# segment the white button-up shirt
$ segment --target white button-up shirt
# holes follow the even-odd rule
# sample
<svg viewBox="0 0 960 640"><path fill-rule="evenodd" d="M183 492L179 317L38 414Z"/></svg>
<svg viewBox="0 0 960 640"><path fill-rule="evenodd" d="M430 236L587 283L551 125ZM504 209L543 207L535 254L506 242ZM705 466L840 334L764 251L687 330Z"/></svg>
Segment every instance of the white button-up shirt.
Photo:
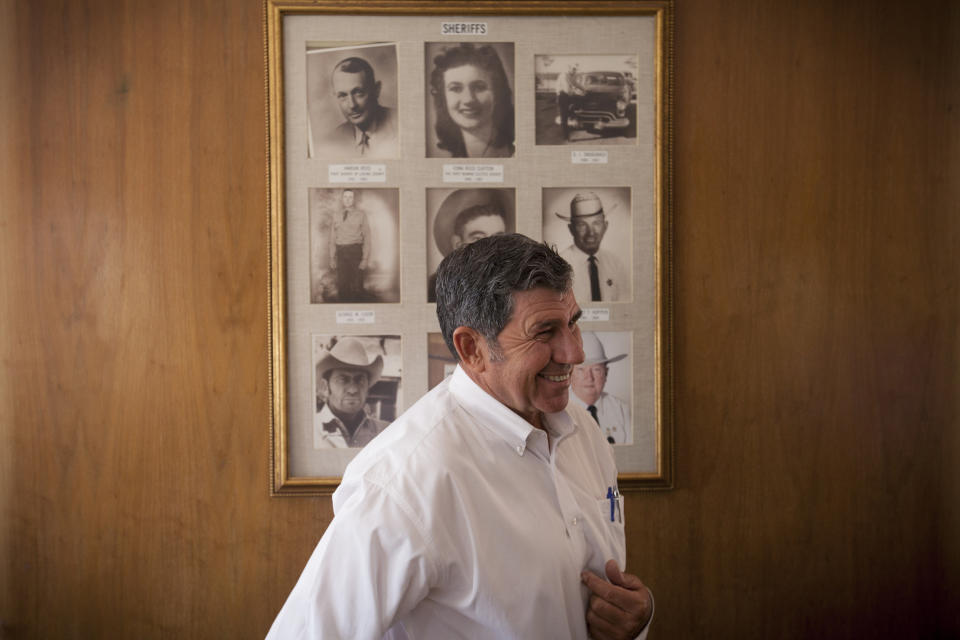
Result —
<svg viewBox="0 0 960 640"><path fill-rule="evenodd" d="M602 391L594 405L597 410L597 423L606 438L613 438L615 444L633 444L632 424L629 406L618 398ZM587 409L588 405L575 394L570 392L570 401Z"/></svg>
<svg viewBox="0 0 960 640"><path fill-rule="evenodd" d="M587 412L574 404L562 412L545 416L545 430L536 429L481 389L458 367L453 375L433 389L364 448L349 465L333 498L335 515L267 636L271 639L340 638L483 639L587 639L585 612L589 594L579 575L586 568L604 577L604 563L611 558L624 568L625 548L621 498L606 498L616 487L616 470L611 449Z"/></svg>
<svg viewBox="0 0 960 640"><path fill-rule="evenodd" d="M603 302L618 301L625 301L630 299L630 277L627 269L617 255L604 249L599 249L595 255L597 264L601 298ZM573 267L574 275L572 287L576 299L582 303L597 302L592 300L589 273L589 255L582 251L575 245L570 245L558 253Z"/></svg>

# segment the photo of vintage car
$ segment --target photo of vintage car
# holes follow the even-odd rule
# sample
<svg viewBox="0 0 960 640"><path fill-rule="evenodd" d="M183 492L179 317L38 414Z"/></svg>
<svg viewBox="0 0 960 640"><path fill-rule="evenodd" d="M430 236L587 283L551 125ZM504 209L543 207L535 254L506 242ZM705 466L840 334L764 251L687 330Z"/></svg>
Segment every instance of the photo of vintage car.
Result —
<svg viewBox="0 0 960 640"><path fill-rule="evenodd" d="M637 144L638 102L637 95L639 86L636 55L623 54L581 55L535 55L536 120L536 145L573 144L620 145Z"/></svg>
<svg viewBox="0 0 960 640"><path fill-rule="evenodd" d="M625 72L599 70L577 73L574 79L574 94L568 114L568 129L579 129L602 135L612 133L616 133L630 137L635 136L636 116L636 104L634 84L631 78Z"/></svg>

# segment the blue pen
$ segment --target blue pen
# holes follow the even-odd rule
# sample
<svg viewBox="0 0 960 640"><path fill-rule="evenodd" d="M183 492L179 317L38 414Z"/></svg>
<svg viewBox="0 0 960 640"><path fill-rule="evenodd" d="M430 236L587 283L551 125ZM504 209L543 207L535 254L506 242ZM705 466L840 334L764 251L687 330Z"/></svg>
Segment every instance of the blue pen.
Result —
<svg viewBox="0 0 960 640"><path fill-rule="evenodd" d="M612 487L608 487L607 498L610 502L610 521L614 523L615 509L615 505L616 497Z"/></svg>

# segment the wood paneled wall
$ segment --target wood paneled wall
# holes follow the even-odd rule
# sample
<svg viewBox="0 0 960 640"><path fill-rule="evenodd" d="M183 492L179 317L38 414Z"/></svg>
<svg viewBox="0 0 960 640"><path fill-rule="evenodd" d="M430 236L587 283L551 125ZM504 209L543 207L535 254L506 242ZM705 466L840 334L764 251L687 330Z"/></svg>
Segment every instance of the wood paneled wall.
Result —
<svg viewBox="0 0 960 640"><path fill-rule="evenodd" d="M676 281L677 489L628 496L629 564L657 593L654 638L957 637L960 563L960 340L960 209L960 13L950 0L799 2L678 0L676 30ZM0 1L0 636L7 638L261 638L331 516L329 499L269 499L264 64L259 1Z"/></svg>

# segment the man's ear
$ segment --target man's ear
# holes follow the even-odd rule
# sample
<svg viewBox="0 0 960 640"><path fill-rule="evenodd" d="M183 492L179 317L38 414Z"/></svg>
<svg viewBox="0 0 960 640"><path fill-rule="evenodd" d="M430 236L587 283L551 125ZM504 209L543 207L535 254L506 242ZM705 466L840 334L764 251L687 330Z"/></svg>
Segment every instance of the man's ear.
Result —
<svg viewBox="0 0 960 640"><path fill-rule="evenodd" d="M461 364L468 372L477 373L481 372L485 369L488 359L488 348L485 340L480 333L469 327L462 326L456 328L453 333L453 343L460 359Z"/></svg>
<svg viewBox="0 0 960 640"><path fill-rule="evenodd" d="M381 88L381 81L377 80L374 84L373 89L373 95L378 101L379 99Z"/></svg>

